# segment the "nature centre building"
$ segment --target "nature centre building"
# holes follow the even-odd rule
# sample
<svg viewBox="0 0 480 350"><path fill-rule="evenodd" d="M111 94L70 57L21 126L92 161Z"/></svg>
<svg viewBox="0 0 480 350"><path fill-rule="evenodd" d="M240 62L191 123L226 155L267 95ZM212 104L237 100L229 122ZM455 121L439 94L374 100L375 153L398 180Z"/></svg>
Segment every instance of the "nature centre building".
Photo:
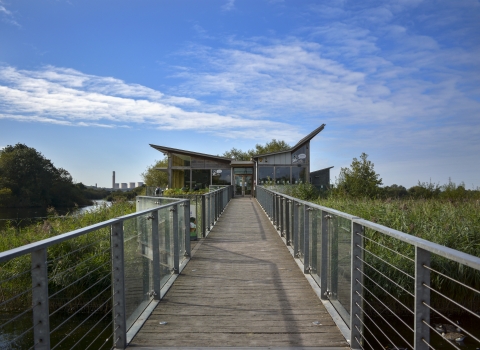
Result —
<svg viewBox="0 0 480 350"><path fill-rule="evenodd" d="M155 169L168 172L168 188L184 188L197 189L206 188L212 185L234 185L236 196L252 196L256 185L275 184L291 184L312 183L319 188L328 188L330 180L329 171L331 167L311 173L317 175L312 180L310 170L310 141L325 128L325 124L323 124L313 131L288 150L254 156L248 161L240 161L228 158L150 144L150 146L166 155L168 159L168 167Z"/></svg>

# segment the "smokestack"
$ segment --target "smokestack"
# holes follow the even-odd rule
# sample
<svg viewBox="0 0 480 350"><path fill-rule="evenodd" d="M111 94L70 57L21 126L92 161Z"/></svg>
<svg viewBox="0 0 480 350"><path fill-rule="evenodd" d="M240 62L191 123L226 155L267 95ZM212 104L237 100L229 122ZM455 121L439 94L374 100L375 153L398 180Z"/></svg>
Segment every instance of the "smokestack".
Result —
<svg viewBox="0 0 480 350"><path fill-rule="evenodd" d="M115 171L113 171L112 180L112 189L115 189Z"/></svg>

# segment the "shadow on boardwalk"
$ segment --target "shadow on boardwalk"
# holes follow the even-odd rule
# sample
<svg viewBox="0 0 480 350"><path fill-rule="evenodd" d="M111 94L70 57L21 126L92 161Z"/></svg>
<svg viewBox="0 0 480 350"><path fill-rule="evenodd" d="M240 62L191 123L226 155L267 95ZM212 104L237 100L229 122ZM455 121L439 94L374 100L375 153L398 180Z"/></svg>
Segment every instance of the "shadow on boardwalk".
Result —
<svg viewBox="0 0 480 350"><path fill-rule="evenodd" d="M207 238L201 241L196 253L140 331L128 347L147 348L178 347L287 347L348 348L348 344L303 275L291 255L255 199L240 198L232 200ZM314 321L319 321L322 325L314 325ZM164 326L159 322L168 322Z"/></svg>

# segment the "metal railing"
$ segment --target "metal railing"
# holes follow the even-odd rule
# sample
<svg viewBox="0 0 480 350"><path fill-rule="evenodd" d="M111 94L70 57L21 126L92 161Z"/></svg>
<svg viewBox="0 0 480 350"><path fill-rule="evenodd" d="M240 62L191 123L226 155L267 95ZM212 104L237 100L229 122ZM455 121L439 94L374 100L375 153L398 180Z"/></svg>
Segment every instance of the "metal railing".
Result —
<svg viewBox="0 0 480 350"><path fill-rule="evenodd" d="M343 320L347 330L344 334L353 349L420 349L459 348L458 339L446 340L452 333L460 333L468 337L468 347L475 349L480 345L478 322L480 318L480 258L335 210L298 199L258 186L257 199L285 241L293 250L293 255L303 263L305 273L311 276L319 286L321 298L330 303ZM463 322L456 322L460 316Z"/></svg>
<svg viewBox="0 0 480 350"><path fill-rule="evenodd" d="M188 261L190 254L190 201L186 199L150 197L137 197L137 212L93 225L0 253L0 349L124 349ZM224 209L230 198L228 187L205 195L208 228L210 228Z"/></svg>

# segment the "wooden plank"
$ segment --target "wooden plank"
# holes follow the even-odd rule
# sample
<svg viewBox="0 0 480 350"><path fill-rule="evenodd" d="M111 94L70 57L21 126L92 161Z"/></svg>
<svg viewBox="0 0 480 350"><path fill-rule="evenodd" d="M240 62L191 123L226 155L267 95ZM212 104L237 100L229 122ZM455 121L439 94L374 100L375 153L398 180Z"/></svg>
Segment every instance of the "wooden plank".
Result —
<svg viewBox="0 0 480 350"><path fill-rule="evenodd" d="M248 198L233 199L207 238L203 241L187 266L128 347L287 347L348 348L348 344L312 289L256 200Z"/></svg>

